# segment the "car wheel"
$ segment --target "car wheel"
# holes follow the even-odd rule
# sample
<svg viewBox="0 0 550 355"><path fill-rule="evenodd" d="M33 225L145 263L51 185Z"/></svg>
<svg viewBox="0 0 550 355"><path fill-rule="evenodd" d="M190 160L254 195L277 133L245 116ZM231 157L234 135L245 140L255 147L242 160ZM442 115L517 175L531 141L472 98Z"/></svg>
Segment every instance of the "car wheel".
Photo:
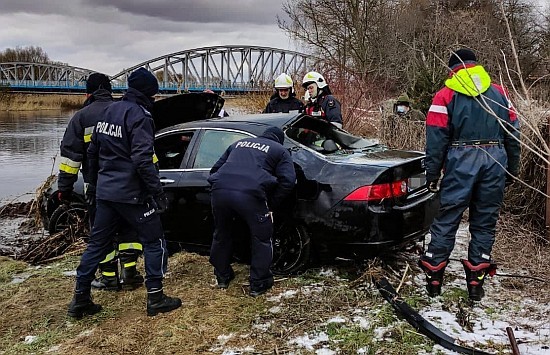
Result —
<svg viewBox="0 0 550 355"><path fill-rule="evenodd" d="M291 223L285 223L275 231L273 241L273 255L272 272L276 275L285 275L294 274L304 269L310 258L311 246L309 236L303 226Z"/></svg>
<svg viewBox="0 0 550 355"><path fill-rule="evenodd" d="M68 228L77 228L84 223L84 226L87 227L87 205L78 203L74 203L69 205L63 204L58 207L52 214L49 220L48 226L48 230L51 235L61 232Z"/></svg>

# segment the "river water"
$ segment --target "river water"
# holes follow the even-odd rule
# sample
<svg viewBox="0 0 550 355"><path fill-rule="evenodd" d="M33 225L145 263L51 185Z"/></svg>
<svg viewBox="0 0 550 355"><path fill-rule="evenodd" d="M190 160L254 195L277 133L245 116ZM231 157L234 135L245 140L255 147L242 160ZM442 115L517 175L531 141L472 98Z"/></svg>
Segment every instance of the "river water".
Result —
<svg viewBox="0 0 550 355"><path fill-rule="evenodd" d="M28 201L34 197L34 192L49 175L57 173L58 167L56 159L59 155L59 145L64 133L67 123L72 116L73 112L52 111L22 111L18 112L0 112L0 206L13 201Z"/></svg>

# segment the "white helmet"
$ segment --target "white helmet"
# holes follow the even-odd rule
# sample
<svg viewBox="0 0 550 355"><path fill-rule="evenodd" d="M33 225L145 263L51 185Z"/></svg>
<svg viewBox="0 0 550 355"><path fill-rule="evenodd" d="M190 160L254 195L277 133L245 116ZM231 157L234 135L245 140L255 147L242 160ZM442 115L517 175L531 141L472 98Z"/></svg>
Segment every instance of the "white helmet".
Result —
<svg viewBox="0 0 550 355"><path fill-rule="evenodd" d="M327 86L327 84L323 76L316 72L312 71L307 73L304 77L302 82L302 86L306 89L308 85L312 83L316 83L318 88L321 89Z"/></svg>
<svg viewBox="0 0 550 355"><path fill-rule="evenodd" d="M276 79L275 77L275 86L274 84L275 89L291 89L293 86L293 82L290 76L285 73L280 74Z"/></svg>

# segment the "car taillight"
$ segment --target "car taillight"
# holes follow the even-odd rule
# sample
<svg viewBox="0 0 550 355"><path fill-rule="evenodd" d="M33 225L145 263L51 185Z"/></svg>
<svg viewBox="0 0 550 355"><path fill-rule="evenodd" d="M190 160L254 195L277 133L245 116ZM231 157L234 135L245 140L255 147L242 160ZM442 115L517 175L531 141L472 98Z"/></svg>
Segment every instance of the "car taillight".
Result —
<svg viewBox="0 0 550 355"><path fill-rule="evenodd" d="M407 192L407 184L405 180L390 183L373 185L363 186L355 190L343 199L346 201L377 201L389 198L399 197L405 195Z"/></svg>

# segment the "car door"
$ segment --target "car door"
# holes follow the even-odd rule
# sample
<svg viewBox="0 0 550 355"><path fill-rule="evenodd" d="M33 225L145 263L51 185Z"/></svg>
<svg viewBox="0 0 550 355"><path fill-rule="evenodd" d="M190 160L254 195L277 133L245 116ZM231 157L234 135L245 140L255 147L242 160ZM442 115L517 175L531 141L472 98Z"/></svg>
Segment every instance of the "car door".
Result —
<svg viewBox="0 0 550 355"><path fill-rule="evenodd" d="M160 135L155 138L155 154L158 159L159 172L161 183L169 201L169 209L161 216L162 220L163 226L167 239L181 238L180 219L184 216L187 209L185 205L186 201L181 189L182 176L188 163L192 148L199 136L199 129L189 129L187 130L178 130L166 132Z"/></svg>
<svg viewBox="0 0 550 355"><path fill-rule="evenodd" d="M193 237L188 239L188 244L197 244L205 246L209 246L211 242L213 230L213 219L211 211L210 198L210 186L207 180L210 170L225 151L229 145L239 140L253 135L247 132L230 129L226 129L208 128L201 131L196 143L189 157L188 164L181 177L178 190L185 199L185 208L177 221L182 225L179 227L182 233L193 233ZM189 222L188 216L192 218Z"/></svg>

